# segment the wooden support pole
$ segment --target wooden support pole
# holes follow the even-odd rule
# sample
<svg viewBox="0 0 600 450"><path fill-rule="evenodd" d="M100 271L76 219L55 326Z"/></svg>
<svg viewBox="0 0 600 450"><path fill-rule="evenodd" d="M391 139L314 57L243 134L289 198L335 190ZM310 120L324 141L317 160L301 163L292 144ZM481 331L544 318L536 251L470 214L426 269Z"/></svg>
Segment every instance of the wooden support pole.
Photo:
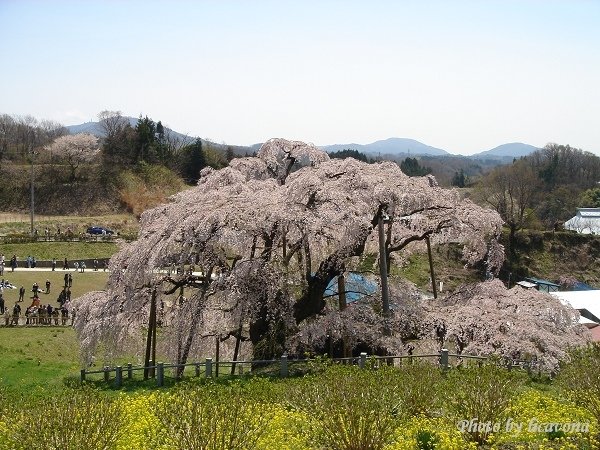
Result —
<svg viewBox="0 0 600 450"><path fill-rule="evenodd" d="M162 387L164 384L164 363L160 362L157 365L157 375L156 379L158 387Z"/></svg>
<svg viewBox="0 0 600 450"><path fill-rule="evenodd" d="M440 362L441 368L445 370L449 368L449 354L448 349L443 348L441 351L440 358Z"/></svg>
<svg viewBox="0 0 600 450"><path fill-rule="evenodd" d="M122 368L121 366L117 366L115 370L115 387L117 388L121 388L122 384Z"/></svg>
<svg viewBox="0 0 600 450"><path fill-rule="evenodd" d="M212 377L212 358L206 358L205 365L205 377L209 378Z"/></svg>
<svg viewBox="0 0 600 450"><path fill-rule="evenodd" d="M390 310L389 299L388 277L387 264L387 254L384 231L384 222L383 213L380 211L378 219L379 256L379 261L381 284L382 308L384 317L389 317Z"/></svg>
<svg viewBox="0 0 600 450"><path fill-rule="evenodd" d="M151 315L152 317L152 361L157 362L156 355L156 347L157 335L156 337L157 329L157 321L156 288L153 290L152 299ZM155 376L155 371L154 367L151 371L151 377L154 378Z"/></svg>
<svg viewBox="0 0 600 450"><path fill-rule="evenodd" d="M148 368L150 365L150 360L155 361L155 355L152 355L153 341L153 337L155 338L155 333L153 329L156 317L156 289L154 289L151 299L150 308L148 327L145 356L144 365L144 380L148 379L150 372ZM152 371L152 375L154 375L154 371Z"/></svg>
<svg viewBox="0 0 600 450"><path fill-rule="evenodd" d="M361 352L360 355L359 363L359 367L362 369L364 369L366 365L366 361L367 353L363 352Z"/></svg>
<svg viewBox="0 0 600 450"><path fill-rule="evenodd" d="M233 357L233 362L231 368L231 375L235 375L235 368L237 359L238 359L241 342L242 326L242 322L240 319L240 323L237 331L236 340Z"/></svg>
<svg viewBox="0 0 600 450"><path fill-rule="evenodd" d="M217 334L215 342L216 347L215 364L215 377L218 378L219 374L219 369L220 349L220 338Z"/></svg>
<svg viewBox="0 0 600 450"><path fill-rule="evenodd" d="M436 282L433 263L432 256L430 241L429 236L426 236L426 241L429 261L430 271L431 280L433 293L435 299L437 299L437 291Z"/></svg>
<svg viewBox="0 0 600 450"><path fill-rule="evenodd" d="M338 290L339 310L341 311L345 310L347 306L346 295L345 280L344 275L339 275L338 278Z"/></svg>

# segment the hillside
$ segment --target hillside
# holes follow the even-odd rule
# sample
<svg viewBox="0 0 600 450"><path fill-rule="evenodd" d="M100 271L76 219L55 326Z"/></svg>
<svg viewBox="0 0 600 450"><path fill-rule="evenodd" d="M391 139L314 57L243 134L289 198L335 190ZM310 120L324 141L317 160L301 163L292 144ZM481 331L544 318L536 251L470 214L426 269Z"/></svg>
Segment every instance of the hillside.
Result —
<svg viewBox="0 0 600 450"><path fill-rule="evenodd" d="M179 132L165 126L165 133L169 134L170 138L178 140L184 143L190 143L199 138L205 145L209 145L219 151L224 153L231 150L235 155L241 156L250 155L261 147L251 146L230 145L223 143L216 143L202 138L191 136L188 134ZM70 134L88 133L100 138L105 137L105 131L100 122L91 121L81 124L65 126ZM133 129L138 124L138 118L128 117L124 117Z"/></svg>
<svg viewBox="0 0 600 450"><path fill-rule="evenodd" d="M508 143L496 147L492 149L471 155L471 158L475 159L498 158L498 159L507 158L511 159L526 156L540 149L531 145L522 143Z"/></svg>
<svg viewBox="0 0 600 450"><path fill-rule="evenodd" d="M542 278L559 284L561 279L572 278L596 288L600 289L600 236L582 235L570 232L553 232L523 231L518 233L518 258L513 264L507 261L499 276L501 280L512 285L526 277ZM436 280L443 282L445 291L454 289L464 283L469 283L483 280L484 273L472 268L465 268L458 248L451 245L433 247L433 257ZM429 265L425 245L418 243L408 247L404 253L396 258L392 267L392 274L409 280L425 291L431 292L429 277Z"/></svg>

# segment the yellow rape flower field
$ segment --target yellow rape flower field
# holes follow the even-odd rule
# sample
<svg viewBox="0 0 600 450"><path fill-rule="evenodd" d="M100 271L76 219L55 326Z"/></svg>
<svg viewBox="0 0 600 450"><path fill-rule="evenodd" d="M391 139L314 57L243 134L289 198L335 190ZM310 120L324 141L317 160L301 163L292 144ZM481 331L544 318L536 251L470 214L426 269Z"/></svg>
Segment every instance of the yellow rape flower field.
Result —
<svg viewBox="0 0 600 450"><path fill-rule="evenodd" d="M560 449L587 450L600 449L599 412L597 408L600 352L596 346L579 352L569 365L565 365L556 379L532 377L526 373L491 364L468 366L446 372L425 363L400 367L361 368L326 364L305 376L286 379L256 377L212 379L196 378L181 382L170 388L139 390L133 393L99 389L97 385L72 386L52 393L40 391L35 395L25 397L0 388L0 449L160 449L221 449L294 450L317 449L362 450L475 450Z"/></svg>

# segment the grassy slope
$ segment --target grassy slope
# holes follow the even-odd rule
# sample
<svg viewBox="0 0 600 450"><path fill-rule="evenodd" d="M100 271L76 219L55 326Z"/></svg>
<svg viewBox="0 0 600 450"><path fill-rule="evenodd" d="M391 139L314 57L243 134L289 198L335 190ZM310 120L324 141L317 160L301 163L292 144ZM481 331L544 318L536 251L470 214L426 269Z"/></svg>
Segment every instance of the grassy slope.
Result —
<svg viewBox="0 0 600 450"><path fill-rule="evenodd" d="M0 244L0 253L4 254L6 258L6 264L9 265L9 261L13 254L17 255L19 267L23 268L27 256L33 256L38 260L51 260L55 257L59 264L63 261L65 257L71 262L79 259L102 258L110 258L118 249L117 243L108 242L42 242L11 244Z"/></svg>
<svg viewBox="0 0 600 450"><path fill-rule="evenodd" d="M506 283L509 270L513 272L511 284L528 275L556 282L562 277L570 276L600 289L600 236L578 235L571 233L559 233L532 231L519 232L517 243L518 247L518 258L511 268L501 271L500 276ZM433 247L433 256L436 281L444 281L444 291L452 290L461 284L482 281L482 276L472 269L464 267L464 263L460 257L461 253L458 247L445 246ZM411 245L394 257L391 274L409 280L424 291L431 291L429 280L429 264L425 246L418 243Z"/></svg>
<svg viewBox="0 0 600 450"><path fill-rule="evenodd" d="M59 226L63 233L70 227L74 233L84 232L90 226L95 225L104 226L114 230L122 234L129 234L136 233L138 228L138 220L131 214L124 213L104 216L34 216L34 227L37 229L40 236L44 236L44 231L47 227L53 235ZM30 232L30 216L26 214L6 213L0 213L0 234L16 234L21 233L26 234Z"/></svg>
<svg viewBox="0 0 600 450"><path fill-rule="evenodd" d="M452 290L465 283L471 283L481 281L477 273L472 269L464 267L464 263L461 259L461 251L458 246L445 245L432 248L432 255L436 283L443 282L443 291ZM394 258L390 274L410 281L423 291L431 292L429 261L425 245L420 242L409 246L405 252Z"/></svg>

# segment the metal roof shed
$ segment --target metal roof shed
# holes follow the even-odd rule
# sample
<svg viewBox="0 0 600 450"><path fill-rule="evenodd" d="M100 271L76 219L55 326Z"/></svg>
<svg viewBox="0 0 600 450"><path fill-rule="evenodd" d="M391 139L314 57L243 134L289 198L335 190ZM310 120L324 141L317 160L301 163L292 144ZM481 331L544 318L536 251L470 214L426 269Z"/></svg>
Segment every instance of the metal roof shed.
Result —
<svg viewBox="0 0 600 450"><path fill-rule="evenodd" d="M539 291L549 293L559 291L560 285L551 282L547 280L540 279L531 277L524 279L527 281L536 284Z"/></svg>

